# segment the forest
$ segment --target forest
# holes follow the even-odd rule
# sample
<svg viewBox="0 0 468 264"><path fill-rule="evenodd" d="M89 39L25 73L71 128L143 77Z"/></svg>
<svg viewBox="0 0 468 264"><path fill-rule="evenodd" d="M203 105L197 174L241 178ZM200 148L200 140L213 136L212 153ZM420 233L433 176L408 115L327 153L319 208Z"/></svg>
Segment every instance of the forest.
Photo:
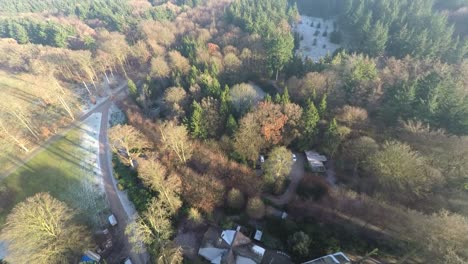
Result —
<svg viewBox="0 0 468 264"><path fill-rule="evenodd" d="M192 244L185 244L187 236L199 241L210 226L231 229L242 226L252 231L261 228L264 234L262 245L290 256L290 263L300 263L340 251L347 253L358 263L370 257L381 263L435 263L460 264L468 262L468 37L464 22L468 16L468 2L464 0L332 0L122 0L118 1L26 0L16 1L0 0L0 93L7 99L0 102L0 143L4 148L0 161L6 167L14 157L21 158L79 118L84 102L95 102L104 97L109 80L122 80L128 86L128 97L115 103L125 116L125 121L111 127L108 134L114 175L119 190L125 191L138 212L138 217L126 227L125 234L136 252L148 252L152 263L204 263ZM6 200L0 213L9 213L0 235L0 239L17 241L8 249L13 253L4 259L9 262L60 263L64 259L77 261L80 249L93 247L93 228L71 217L65 217L74 207L46 194L38 194L23 201ZM46 206L54 206L58 213L43 221L59 219L69 226L70 240L59 237L48 242L64 246L43 259L40 253L49 249L28 243L26 248L35 254L25 258L20 245L30 234L23 231L18 215L32 207L38 215ZM341 48L317 61L297 54L302 36L296 29L303 16L317 17L317 22L335 18L336 28L333 32L340 35ZM336 182L327 182L327 173L315 172L308 164L303 151L315 150L328 158L327 169L335 174ZM0 183L0 199L13 193ZM276 218L274 211L287 212L287 219ZM293 171L300 171L300 181L293 184ZM283 202L292 185L297 189ZM316 31L321 26L314 24L310 30Z"/></svg>

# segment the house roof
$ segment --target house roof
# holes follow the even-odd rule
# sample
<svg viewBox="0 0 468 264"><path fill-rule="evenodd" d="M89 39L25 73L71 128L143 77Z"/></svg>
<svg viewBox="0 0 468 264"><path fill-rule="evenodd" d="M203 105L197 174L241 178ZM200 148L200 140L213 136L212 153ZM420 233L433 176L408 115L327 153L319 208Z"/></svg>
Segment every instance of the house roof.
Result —
<svg viewBox="0 0 468 264"><path fill-rule="evenodd" d="M246 258L241 256L237 256L236 260L236 264L256 264L256 262L248 258Z"/></svg>
<svg viewBox="0 0 468 264"><path fill-rule="evenodd" d="M221 261L222 256L227 252L227 249L222 249L211 247L207 247L209 248L200 248L199 252L199 256L200 255L209 260L213 263L220 263Z"/></svg>
<svg viewBox="0 0 468 264"><path fill-rule="evenodd" d="M232 230L226 230L222 231L222 232L221 236L227 244L232 245L232 243L236 234L236 231Z"/></svg>
<svg viewBox="0 0 468 264"><path fill-rule="evenodd" d="M327 160L326 156L320 154L314 151L305 151L306 156L308 161L312 167L322 167L325 165L322 163L327 161Z"/></svg>
<svg viewBox="0 0 468 264"><path fill-rule="evenodd" d="M214 228L210 228L205 234L201 247L199 250L199 254L214 264L222 263L235 264L257 264L261 263L265 250L260 246L253 244L251 240L239 231L233 230L222 230Z"/></svg>

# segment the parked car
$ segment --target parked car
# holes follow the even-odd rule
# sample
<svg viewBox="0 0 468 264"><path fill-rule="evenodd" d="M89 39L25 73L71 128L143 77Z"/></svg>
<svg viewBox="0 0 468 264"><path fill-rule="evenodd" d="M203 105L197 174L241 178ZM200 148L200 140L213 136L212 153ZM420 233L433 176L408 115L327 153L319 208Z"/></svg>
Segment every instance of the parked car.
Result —
<svg viewBox="0 0 468 264"><path fill-rule="evenodd" d="M117 225L117 221L115 216L112 214L108 217L108 220L111 226L113 226Z"/></svg>
<svg viewBox="0 0 468 264"><path fill-rule="evenodd" d="M295 163L297 161L297 157L296 154L292 154L292 159Z"/></svg>

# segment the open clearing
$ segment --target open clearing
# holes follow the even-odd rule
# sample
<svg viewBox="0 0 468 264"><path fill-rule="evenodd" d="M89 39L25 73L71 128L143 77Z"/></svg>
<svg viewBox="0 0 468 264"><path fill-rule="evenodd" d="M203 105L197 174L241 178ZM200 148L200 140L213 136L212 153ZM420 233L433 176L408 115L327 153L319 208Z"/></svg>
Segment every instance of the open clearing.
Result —
<svg viewBox="0 0 468 264"><path fill-rule="evenodd" d="M330 33L334 31L334 20L330 19L325 19L314 17L306 16L302 15L299 23L295 25L295 30L299 33L301 37L300 46L296 53L300 55L304 58L310 58L315 62L319 61L320 58L324 57L328 54L332 55L341 45L334 44L330 42ZM324 32L328 32L326 36L323 36ZM320 33L315 36L316 31ZM318 27L320 23L320 29ZM314 41L316 42L314 46Z"/></svg>
<svg viewBox="0 0 468 264"><path fill-rule="evenodd" d="M0 217L0 223L4 223L6 216L15 204L38 192L48 192L53 196L65 202L77 210L80 220L96 228L100 226L105 219L104 214L107 207L103 191L98 158L99 144L98 139L101 114L96 112L76 128L67 133L63 138L53 143L12 174L3 180L3 184L13 193L13 198L11 203L1 208Z"/></svg>

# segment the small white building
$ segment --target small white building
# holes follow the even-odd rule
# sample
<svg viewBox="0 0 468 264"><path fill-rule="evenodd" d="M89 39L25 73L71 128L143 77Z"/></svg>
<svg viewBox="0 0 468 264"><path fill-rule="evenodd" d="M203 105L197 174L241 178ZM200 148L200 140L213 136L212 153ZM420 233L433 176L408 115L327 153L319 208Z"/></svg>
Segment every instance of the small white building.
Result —
<svg viewBox="0 0 468 264"><path fill-rule="evenodd" d="M337 252L337 253L332 254L313 260L302 263L303 264L351 264L351 261L345 254L341 252Z"/></svg>
<svg viewBox="0 0 468 264"><path fill-rule="evenodd" d="M312 169L312 171L317 172L325 172L326 170L324 163L324 162L328 161L327 160L326 156L322 155L317 152L313 151L305 151L306 156L309 163Z"/></svg>
<svg viewBox="0 0 468 264"><path fill-rule="evenodd" d="M259 230L256 230L254 237L255 240L260 241L261 241L263 234L263 232Z"/></svg>

